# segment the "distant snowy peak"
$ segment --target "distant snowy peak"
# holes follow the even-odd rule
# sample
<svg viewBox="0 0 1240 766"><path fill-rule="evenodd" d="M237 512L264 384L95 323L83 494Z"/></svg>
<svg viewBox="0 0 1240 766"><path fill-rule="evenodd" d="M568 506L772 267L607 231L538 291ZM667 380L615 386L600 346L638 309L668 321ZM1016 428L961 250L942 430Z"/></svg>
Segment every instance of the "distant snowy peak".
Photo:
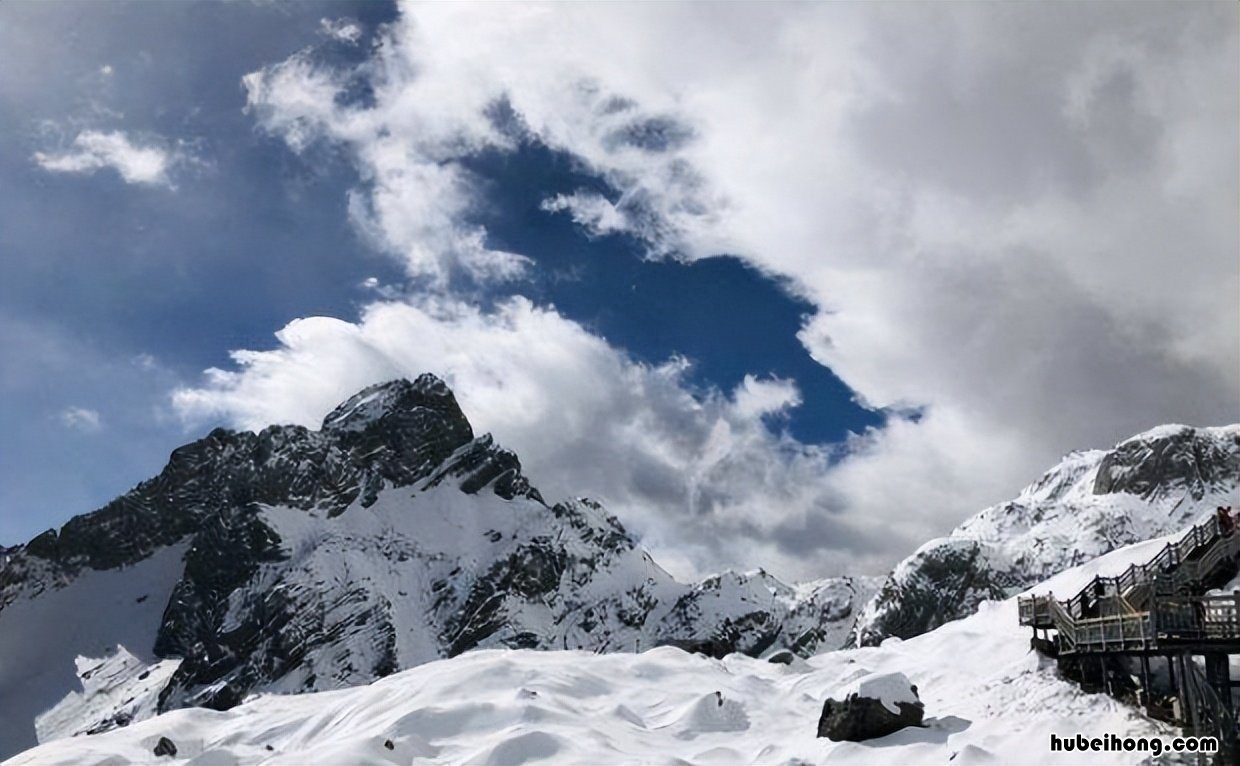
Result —
<svg viewBox="0 0 1240 766"><path fill-rule="evenodd" d="M1157 428L1126 440L1104 455L1099 465L1093 488L1094 494L1128 493L1147 498L1181 492L1197 501L1221 488L1235 488L1240 467L1240 425L1216 428L1197 428L1177 425Z"/></svg>
<svg viewBox="0 0 1240 766"><path fill-rule="evenodd" d="M1027 546L1042 547L1048 539L1080 542L1099 536L1105 540L1118 535L1136 536L1129 543L1165 534L1190 522L1208 505L1207 498L1226 498L1240 487L1240 425L1218 428L1160 427L1124 440L1111 449L1071 453L1013 500L984 510L955 529L952 536L997 543L1019 556ZM1112 543L1103 550L1081 550L1089 559L1116 547Z"/></svg>
<svg viewBox="0 0 1240 766"><path fill-rule="evenodd" d="M1240 454L1240 424L1222 427L1198 428L1181 425L1163 425L1125 439L1109 450L1096 449L1069 453L1060 463L1022 491L1015 501L1029 503L1052 503L1068 496L1099 495L1124 493L1142 496L1187 494L1198 499L1222 485L1236 484Z"/></svg>
<svg viewBox="0 0 1240 766"><path fill-rule="evenodd" d="M1220 504L1240 504L1240 425L1206 428L1175 425L1155 428L1122 441L1111 449L1073 452L1012 500L985 509L962 524L947 537L930 541L898 565L858 617L849 642L873 646L889 636L907 638L972 613L982 600L999 598L1122 546L1166 534L1183 527Z"/></svg>
<svg viewBox="0 0 1240 766"><path fill-rule="evenodd" d="M646 553L615 517L587 498L549 504L523 475L517 455L474 433L449 388L432 375L369 386L330 412L317 432L298 426L271 426L258 433L218 430L173 452L164 471L104 507L5 552L0 562L0 634L54 676L25 709L16 666L0 667L0 707L10 726L0 725L0 757L32 744L35 731L70 733L126 724L151 712L192 705L226 709L257 691L300 692L356 685L419 664L483 647L632 651L669 643L720 656L734 651L762 656L783 649L804 655L840 644L856 605L871 595L873 583L844 577L794 589L763 572L725 573L694 585L677 582ZM108 573L111 592L143 613L152 627L123 633L124 647L104 617L74 627L95 636L86 657L142 656L149 669L120 662L107 685L91 684L72 675L77 653L42 647L31 618L93 597L100 573ZM40 725L34 718L72 692L78 693ZM161 572L158 584L129 582L142 573Z"/></svg>

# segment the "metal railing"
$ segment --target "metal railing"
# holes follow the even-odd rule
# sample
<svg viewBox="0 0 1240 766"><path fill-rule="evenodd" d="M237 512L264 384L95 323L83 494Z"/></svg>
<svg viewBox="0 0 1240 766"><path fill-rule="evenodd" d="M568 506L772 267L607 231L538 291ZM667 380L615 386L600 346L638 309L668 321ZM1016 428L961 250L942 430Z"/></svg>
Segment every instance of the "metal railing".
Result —
<svg viewBox="0 0 1240 766"><path fill-rule="evenodd" d="M1166 544L1155 556L1143 564L1133 564L1117 577L1097 577L1068 601L1057 601L1051 594L1018 599L1020 624L1056 629L1069 650L1086 646L1093 650L1145 648L1158 636L1188 637L1187 632L1196 630L1202 639L1240 638L1240 614L1235 599L1229 596L1207 599L1190 599L1185 594L1199 590L1223 561L1240 553L1240 532L1225 533L1216 517L1191 527L1180 539Z"/></svg>
<svg viewBox="0 0 1240 766"><path fill-rule="evenodd" d="M1136 615L1117 615L1075 622L1074 629L1073 644L1094 647L1105 652L1108 648L1116 650L1144 648L1154 640L1151 618L1148 612Z"/></svg>

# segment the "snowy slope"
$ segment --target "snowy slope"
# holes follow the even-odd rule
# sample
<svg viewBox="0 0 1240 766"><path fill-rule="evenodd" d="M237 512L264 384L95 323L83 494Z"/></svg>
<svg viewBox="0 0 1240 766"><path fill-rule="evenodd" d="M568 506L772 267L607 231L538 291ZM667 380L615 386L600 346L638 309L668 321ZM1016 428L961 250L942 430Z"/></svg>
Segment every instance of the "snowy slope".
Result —
<svg viewBox="0 0 1240 766"><path fill-rule="evenodd" d="M1113 732L1122 736L1172 736L1172 730L1103 695L1086 694L1057 675L1053 664L1029 650L1028 631L1019 627L1015 600L984 603L978 613L907 641L891 638L881 646L830 652L787 666L733 654L720 660L665 647L634 654L599 655L582 652L480 651L426 664L362 687L314 694L262 696L228 711L181 710L104 734L61 739L16 757L5 764L123 765L153 762L152 750L162 736L178 746L178 757L157 759L161 763L228 764L305 764L473 763L511 765L535 762L622 764L852 763L871 764L943 763L962 764L1048 762L1050 733ZM865 743L837 743L814 737L823 699L839 695L868 673L904 673L918 688L929 725ZM1113 574L1158 552L1163 539L1113 552L1038 587L1069 593L1098 573ZM1090 753L1089 763L1138 763L1136 754Z"/></svg>
<svg viewBox="0 0 1240 766"><path fill-rule="evenodd" d="M1111 449L1072 453L1013 500L983 510L944 538L930 541L899 563L873 598L862 609L850 636L850 645L875 645L890 635L907 638L971 613L979 602L1004 596L1118 547L1175 531L1219 505L1240 505L1240 425L1215 428L1172 426L1162 426L1125 440Z"/></svg>
<svg viewBox="0 0 1240 766"><path fill-rule="evenodd" d="M78 657L106 659L123 645L143 667L157 660L150 650L166 604L181 569L181 559L186 546L172 546L125 569L86 572L61 588L50 587L36 597L17 599L0 612L0 744L28 747L36 743L35 716L53 707L70 692L90 685L94 663L82 666L76 663ZM126 706L105 705L110 710Z"/></svg>
<svg viewBox="0 0 1240 766"><path fill-rule="evenodd" d="M736 650L758 655L786 648L805 655L838 642L873 583L843 577L794 588L762 572L726 573L695 584L677 583L600 505L584 499L548 504L521 474L518 457L474 432L446 386L431 375L367 388L328 415L321 430L274 426L256 434L219 430L174 452L165 471L105 507L0 556L0 758L50 737L129 723L189 704L227 710L255 691L318 691L363 684L403 669L481 647L638 651L669 643L719 656Z"/></svg>

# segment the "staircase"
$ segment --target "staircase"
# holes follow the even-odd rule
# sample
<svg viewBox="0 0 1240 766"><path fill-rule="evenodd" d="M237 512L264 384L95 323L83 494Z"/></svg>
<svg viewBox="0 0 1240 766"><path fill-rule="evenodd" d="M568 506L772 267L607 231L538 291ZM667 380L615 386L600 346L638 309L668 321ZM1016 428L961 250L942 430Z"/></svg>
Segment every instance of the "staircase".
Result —
<svg viewBox="0 0 1240 766"><path fill-rule="evenodd" d="M1180 719L1187 735L1218 737L1221 748L1214 763L1231 765L1240 763L1240 744L1228 665L1229 655L1240 654L1240 591L1226 596L1204 596L1212 584L1235 576L1240 555L1240 530L1225 528L1216 517L1195 526L1145 563L1132 565L1117 577L1097 577L1071 599L1062 602L1049 594L1017 599L1021 624L1034 627L1035 645L1062 656L1093 657L1100 669L1108 655L1140 656L1143 670L1143 687L1149 688L1149 661L1152 656L1165 655L1180 704ZM1054 641L1037 637L1037 629L1056 630ZM1204 655L1207 670L1203 675L1192 655Z"/></svg>
<svg viewBox="0 0 1240 766"><path fill-rule="evenodd" d="M1209 583L1226 574L1234 573L1240 550L1240 532L1222 529L1216 517L1190 528L1179 540L1169 543L1148 562L1133 565L1116 577L1097 577L1071 599L1061 602L1049 594L1018 599L1021 625L1057 630L1059 653L1155 651L1160 642L1240 638L1240 629L1235 600L1232 596L1202 598Z"/></svg>

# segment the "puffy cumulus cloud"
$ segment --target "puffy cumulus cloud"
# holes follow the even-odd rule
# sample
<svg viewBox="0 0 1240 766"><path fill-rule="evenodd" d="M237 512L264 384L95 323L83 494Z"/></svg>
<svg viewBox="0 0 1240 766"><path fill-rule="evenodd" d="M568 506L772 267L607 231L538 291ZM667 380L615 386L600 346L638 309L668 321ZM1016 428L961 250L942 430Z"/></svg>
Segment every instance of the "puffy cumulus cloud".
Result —
<svg viewBox="0 0 1240 766"><path fill-rule="evenodd" d="M149 142L135 141L122 131L84 130L77 134L69 147L60 152L36 152L32 157L33 161L48 172L90 175L101 169L113 169L127 184L173 187L169 174L173 166L190 158L185 153L165 147L162 142ZM108 67L106 74L110 74L112 68Z"/></svg>
<svg viewBox="0 0 1240 766"><path fill-rule="evenodd" d="M509 278L528 265L516 255L488 251L483 231L468 223L478 192L463 160L481 151L509 151L523 135L565 152L614 188L607 198L585 192L550 198L543 209L571 216L594 236L623 230L646 242L650 255L696 259L730 252L777 276L819 307L799 336L808 350L873 406L920 411L855 440L835 458L757 427L765 407L793 401L778 383L756 383L703 403L685 397L672 370L623 366L628 393L604 427L577 390L596 377L537 380L561 397L547 443L573 443L591 429L666 449L664 460L611 461L628 446L583 447L606 498L669 497L685 501L676 542L689 552L707 533L753 535L786 558L811 545L894 559L905 541L874 542L881 527L910 538L943 531L985 503L1002 500L1071 448L1104 446L1160 422L1220 423L1234 419L1240 400L1240 272L1240 180L1237 6L1227 4L1059 5L520 5L410 4L366 65L355 71L326 70L302 54L246 78L250 107L262 125L298 151L321 139L345 146L365 181L349 198L354 221L377 245L404 258L411 272L445 279L453 270ZM257 358L240 357L243 369L208 386L241 421L271 419L282 405L245 405L246 382L265 386ZM494 410L519 409L534 382L460 380L462 397L495 397ZM368 357L383 309L358 325L323 333L314 344ZM768 503L760 492L719 495L703 474L779 487ZM351 376L352 365L322 358L329 376ZM287 347L261 358L305 366ZM370 98L349 98L359 77L370 83ZM524 453L541 449L517 435L509 438ZM681 432L707 435L687 445L671 437ZM551 451L533 462L552 477ZM425 355L426 368L442 371L447 363ZM370 338L365 344L343 343L350 332ZM761 460L739 444L762 445ZM642 441L650 429L671 439ZM749 554L729 563L763 563Z"/></svg>
<svg viewBox="0 0 1240 766"><path fill-rule="evenodd" d="M103 426L102 418L98 412L92 409L75 406L70 406L62 411L59 416L60 421L65 427L87 433L96 433L102 430Z"/></svg>
<svg viewBox="0 0 1240 766"><path fill-rule="evenodd" d="M687 363L677 358L655 366L638 363L579 325L517 297L488 313L455 300L437 299L421 303L385 302L371 305L357 323L319 317L294 321L277 333L278 348L234 353L235 371L211 370L201 386L176 390L173 404L190 423L223 417L252 430L276 421L315 427L338 402L372 382L431 371L449 381L477 432L487 431L518 453L529 476L550 499L587 494L605 502L673 568L685 573L711 571L727 566L761 564L791 577L821 576L822 572L881 568L890 557L892 537L879 520L843 513L831 503L830 453L771 431L763 421L797 405L800 395L789 380L745 378L735 391L691 392L684 379ZM915 545L925 528L913 523L906 534L894 536L900 546ZM794 531L806 528L826 533L808 542Z"/></svg>

